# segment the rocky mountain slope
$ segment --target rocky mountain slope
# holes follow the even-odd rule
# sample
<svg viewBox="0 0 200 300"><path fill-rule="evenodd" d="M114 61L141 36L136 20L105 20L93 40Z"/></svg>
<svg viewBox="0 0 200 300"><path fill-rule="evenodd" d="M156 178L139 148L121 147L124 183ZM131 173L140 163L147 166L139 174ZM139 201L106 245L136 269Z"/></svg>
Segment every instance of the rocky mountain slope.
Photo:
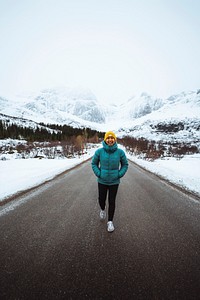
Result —
<svg viewBox="0 0 200 300"><path fill-rule="evenodd" d="M101 131L114 130L120 138L125 135L130 135L134 137L143 137L149 139L171 141L183 141L199 143L200 137L200 90L185 92L172 96L166 99L161 99L153 97L145 93L133 97L125 103L121 105L103 105L98 102L94 94L87 90L78 90L72 89L60 88L58 89L48 89L42 90L39 94L22 97L20 99L13 101L0 97L0 112L7 115L32 120L36 122L42 122L46 124L66 124L75 127L88 127Z"/></svg>
<svg viewBox="0 0 200 300"><path fill-rule="evenodd" d="M123 126L118 127L119 134L117 135L122 136L126 134L136 137L142 137L159 141L163 140L168 141L184 141L191 142L200 143L200 95L199 91L189 92L184 92L180 94L172 96L162 101L162 105L160 105L159 109L155 110L150 113L137 118L131 120L127 118L123 121ZM127 116L129 113L127 110Z"/></svg>
<svg viewBox="0 0 200 300"><path fill-rule="evenodd" d="M13 101L9 101L4 98L0 98L0 112L4 114L33 120L37 122L40 122L56 124L67 124L75 126L87 126L91 123L98 123L100 124L105 122L105 116L100 104L97 101L95 97L90 91L84 90L67 89L63 88L57 89L47 89L43 90L38 94L19 98L18 100Z"/></svg>

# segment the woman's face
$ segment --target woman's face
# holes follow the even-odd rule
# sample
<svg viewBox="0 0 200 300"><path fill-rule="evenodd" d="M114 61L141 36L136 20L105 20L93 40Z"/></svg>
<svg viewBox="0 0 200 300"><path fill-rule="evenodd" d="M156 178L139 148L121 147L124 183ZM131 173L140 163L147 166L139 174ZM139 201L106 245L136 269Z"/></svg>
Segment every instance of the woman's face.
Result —
<svg viewBox="0 0 200 300"><path fill-rule="evenodd" d="M112 136L108 136L106 140L106 143L110 146L112 146L115 142L115 138Z"/></svg>

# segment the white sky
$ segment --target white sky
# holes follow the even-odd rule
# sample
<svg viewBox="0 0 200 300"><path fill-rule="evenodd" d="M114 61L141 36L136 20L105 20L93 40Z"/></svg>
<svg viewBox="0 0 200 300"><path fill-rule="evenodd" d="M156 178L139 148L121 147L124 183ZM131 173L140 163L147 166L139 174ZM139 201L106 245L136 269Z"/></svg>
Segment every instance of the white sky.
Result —
<svg viewBox="0 0 200 300"><path fill-rule="evenodd" d="M24 92L59 86L78 86L90 89L100 102L122 103L126 101L135 94L145 91L153 96L166 97L178 92L200 89L200 19L199 15L200 7L200 0L62 0L0 0L0 96L7 96Z"/></svg>

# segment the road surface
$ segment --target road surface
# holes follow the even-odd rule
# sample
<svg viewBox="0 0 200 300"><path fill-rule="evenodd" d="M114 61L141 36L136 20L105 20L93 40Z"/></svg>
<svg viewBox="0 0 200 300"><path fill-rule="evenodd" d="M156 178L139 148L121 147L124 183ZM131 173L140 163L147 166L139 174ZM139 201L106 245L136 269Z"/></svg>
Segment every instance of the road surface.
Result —
<svg viewBox="0 0 200 300"><path fill-rule="evenodd" d="M116 211L114 221L115 229L114 233L108 233L106 227L106 221L99 221L99 208L97 198L97 183L89 161L46 184L20 197L0 208L0 299L126 299L200 299L200 202L169 185L154 175L141 169L130 162L128 172L121 181L117 197Z"/></svg>

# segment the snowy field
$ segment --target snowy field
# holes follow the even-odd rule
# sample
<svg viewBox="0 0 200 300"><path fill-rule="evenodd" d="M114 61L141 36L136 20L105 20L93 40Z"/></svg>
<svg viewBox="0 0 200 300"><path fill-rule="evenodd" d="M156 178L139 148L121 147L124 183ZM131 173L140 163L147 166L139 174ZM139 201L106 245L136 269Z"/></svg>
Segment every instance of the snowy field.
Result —
<svg viewBox="0 0 200 300"><path fill-rule="evenodd" d="M194 155L187 155L180 160L173 158L158 159L153 162L146 161L141 159L134 158L128 155L126 156L130 159L146 169L156 174L161 176L171 182L185 189L194 193L200 197L200 154L196 154Z"/></svg>
<svg viewBox="0 0 200 300"><path fill-rule="evenodd" d="M16 193L38 185L47 180L51 179L60 173L81 163L91 157L94 153L95 149L90 149L88 153L79 158L65 159L37 159L33 158L27 159L20 159L0 160L0 201L4 200L8 197ZM141 160L127 154L127 157L138 164L151 171L162 176L168 180L200 196L200 154L185 156L182 160L177 160L173 158L163 160L159 159L153 162Z"/></svg>

